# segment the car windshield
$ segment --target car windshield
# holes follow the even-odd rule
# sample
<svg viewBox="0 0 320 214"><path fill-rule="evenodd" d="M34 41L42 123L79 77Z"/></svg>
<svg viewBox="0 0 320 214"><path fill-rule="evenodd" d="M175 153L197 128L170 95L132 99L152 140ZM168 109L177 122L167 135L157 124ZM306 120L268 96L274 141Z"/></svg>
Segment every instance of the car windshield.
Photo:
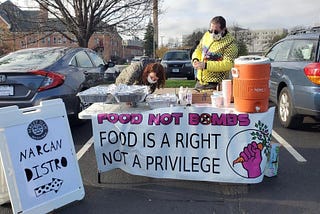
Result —
<svg viewBox="0 0 320 214"><path fill-rule="evenodd" d="M17 52L9 54L1 58L0 59L0 68L12 68L10 69L17 68L23 68L34 69L46 67L54 62L62 56L63 52L54 50L46 50L42 51L36 50L31 50L29 51Z"/></svg>
<svg viewBox="0 0 320 214"><path fill-rule="evenodd" d="M140 58L134 58L130 61L135 61L136 62L140 61Z"/></svg>
<svg viewBox="0 0 320 214"><path fill-rule="evenodd" d="M166 54L163 59L166 60L189 60L189 54L185 52L170 52L166 53Z"/></svg>

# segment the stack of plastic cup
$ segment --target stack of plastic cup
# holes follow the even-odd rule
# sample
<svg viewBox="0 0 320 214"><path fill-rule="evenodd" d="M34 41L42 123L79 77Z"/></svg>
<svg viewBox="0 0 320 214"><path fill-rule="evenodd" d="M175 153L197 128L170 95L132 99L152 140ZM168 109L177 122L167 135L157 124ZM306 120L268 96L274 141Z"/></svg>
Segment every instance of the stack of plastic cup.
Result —
<svg viewBox="0 0 320 214"><path fill-rule="evenodd" d="M232 88L232 84L231 80L227 79L229 80L222 80L222 89L223 101L224 107L229 107L231 102Z"/></svg>
<svg viewBox="0 0 320 214"><path fill-rule="evenodd" d="M213 92L212 96L211 94L211 99L212 107L216 107L218 108L222 107L223 101L222 93L220 92Z"/></svg>

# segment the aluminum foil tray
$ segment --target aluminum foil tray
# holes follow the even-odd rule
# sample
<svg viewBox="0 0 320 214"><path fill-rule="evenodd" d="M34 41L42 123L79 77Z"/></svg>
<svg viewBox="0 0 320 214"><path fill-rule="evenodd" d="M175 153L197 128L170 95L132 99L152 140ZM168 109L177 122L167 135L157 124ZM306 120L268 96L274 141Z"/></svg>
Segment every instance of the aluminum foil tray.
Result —
<svg viewBox="0 0 320 214"><path fill-rule="evenodd" d="M81 102L90 103L102 102L105 103L114 103L116 102L115 98L113 94L115 90L116 87L113 83L112 85L98 86L92 87L88 89L78 93L77 95L80 98Z"/></svg>
<svg viewBox="0 0 320 214"><path fill-rule="evenodd" d="M149 88L147 86L139 85L125 85L122 84L118 85L114 93L114 96L118 103L119 102L130 102L135 103L144 102L146 97L147 96L149 92Z"/></svg>

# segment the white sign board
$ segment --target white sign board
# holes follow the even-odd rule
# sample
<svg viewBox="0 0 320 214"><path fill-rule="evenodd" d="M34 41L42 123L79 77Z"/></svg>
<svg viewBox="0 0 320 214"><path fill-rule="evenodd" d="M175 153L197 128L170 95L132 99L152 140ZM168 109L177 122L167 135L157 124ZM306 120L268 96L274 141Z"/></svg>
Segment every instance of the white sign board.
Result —
<svg viewBox="0 0 320 214"><path fill-rule="evenodd" d="M270 144L274 113L274 107L265 112L252 114L235 112L231 109L222 109L207 107L172 107L170 108L161 108L140 113L120 112L112 112L97 114L92 116L95 152L99 171L104 172L116 168L120 168L128 173L159 178L165 178L240 183L257 183L262 181L267 160L271 148Z"/></svg>
<svg viewBox="0 0 320 214"><path fill-rule="evenodd" d="M3 167L8 187L13 213L46 213L51 211L76 200L81 200L84 196L84 190L73 142L64 104L60 98L55 100L44 101L38 106L28 108L20 109L15 106L0 108L0 149Z"/></svg>

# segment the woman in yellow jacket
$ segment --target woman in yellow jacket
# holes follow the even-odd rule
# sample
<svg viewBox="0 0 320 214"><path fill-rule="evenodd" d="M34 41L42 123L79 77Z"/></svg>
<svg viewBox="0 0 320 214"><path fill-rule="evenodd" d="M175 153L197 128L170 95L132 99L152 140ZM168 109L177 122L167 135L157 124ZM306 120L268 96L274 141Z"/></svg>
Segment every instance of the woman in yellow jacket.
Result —
<svg viewBox="0 0 320 214"><path fill-rule="evenodd" d="M228 78L235 59L238 55L238 48L234 37L227 31L225 19L221 16L217 16L212 19L210 23L210 30L204 34L199 44L195 50L192 55L192 63L194 68L197 69L197 82L195 88L199 90L208 89L216 89L219 85L223 79Z"/></svg>

